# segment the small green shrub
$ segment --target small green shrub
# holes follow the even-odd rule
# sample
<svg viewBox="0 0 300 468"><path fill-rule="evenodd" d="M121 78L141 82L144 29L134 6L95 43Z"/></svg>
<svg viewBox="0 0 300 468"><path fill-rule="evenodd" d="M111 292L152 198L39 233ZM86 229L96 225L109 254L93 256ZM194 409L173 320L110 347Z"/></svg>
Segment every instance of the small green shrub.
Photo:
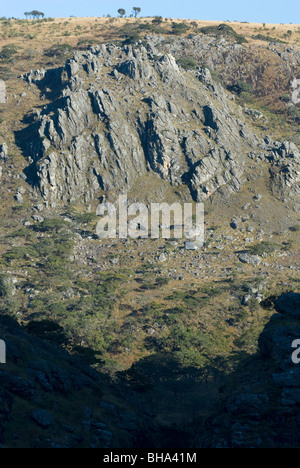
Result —
<svg viewBox="0 0 300 468"><path fill-rule="evenodd" d="M140 41L141 39L141 37L138 32L134 31L126 34L125 33L125 38L123 42L123 45L131 45L136 43Z"/></svg>
<svg viewBox="0 0 300 468"><path fill-rule="evenodd" d="M254 35L253 38L254 39L263 41L279 43L286 43L286 42L276 38L269 36L268 36L261 34L257 34L259 35Z"/></svg>
<svg viewBox="0 0 300 468"><path fill-rule="evenodd" d="M218 26L209 26L201 28L200 27L200 31L202 34L209 35L215 35L219 37L225 37L233 39L238 43L240 44L244 44L248 42L246 38L245 37L240 35L234 31L234 29L230 26L225 24L221 24Z"/></svg>
<svg viewBox="0 0 300 468"><path fill-rule="evenodd" d="M163 17L161 16L155 16L153 20L152 21L153 24L156 25L160 25L163 21Z"/></svg>
<svg viewBox="0 0 300 468"><path fill-rule="evenodd" d="M49 57L59 57L66 56L72 52L74 48L73 47L72 45L68 44L64 43L66 44L55 44L51 47L45 51L45 55Z"/></svg>
<svg viewBox="0 0 300 468"><path fill-rule="evenodd" d="M70 226L62 219L58 218L49 218L39 223L35 226L36 231L47 232L53 232L53 231L57 232Z"/></svg>
<svg viewBox="0 0 300 468"><path fill-rule="evenodd" d="M144 23L140 25L139 28L140 31L148 31L155 34L164 34L166 31L158 25L151 23Z"/></svg>
<svg viewBox="0 0 300 468"><path fill-rule="evenodd" d="M249 248L249 252L254 255L258 255L261 256L266 254L270 254L281 248L282 247L277 244L265 241L259 244L254 245Z"/></svg>
<svg viewBox="0 0 300 468"><path fill-rule="evenodd" d="M170 280L169 279L169 278L164 277L160 277L156 280L156 284L159 286L163 286L168 284Z"/></svg>
<svg viewBox="0 0 300 468"><path fill-rule="evenodd" d="M6 261L10 263L11 262L15 260L30 260L33 258L37 258L38 254L36 250L31 246L21 246L19 247L14 247L9 251L4 254L4 257Z"/></svg>
<svg viewBox="0 0 300 468"><path fill-rule="evenodd" d="M181 22L183 23L174 23L173 21L172 26L172 33L175 35L179 35L184 34L188 32L190 28L188 24Z"/></svg>
<svg viewBox="0 0 300 468"><path fill-rule="evenodd" d="M18 47L15 45L12 44L10 45L3 46L0 52L0 59L5 62L9 62L12 61L13 57L19 52L19 47Z"/></svg>
<svg viewBox="0 0 300 468"><path fill-rule="evenodd" d="M71 207L66 211L66 215L70 218L77 223L82 224L88 224L92 222L96 222L97 218L97 217L96 213L87 212L81 213Z"/></svg>
<svg viewBox="0 0 300 468"><path fill-rule="evenodd" d="M185 56L187 57L178 58L177 60L177 64L181 66L183 69L187 70L191 70L196 69L197 65L197 63L194 58L190 56Z"/></svg>
<svg viewBox="0 0 300 468"><path fill-rule="evenodd" d="M228 88L230 91L235 93L240 96L247 94L252 94L253 92L253 85L250 83L249 83L242 80L239 81Z"/></svg>

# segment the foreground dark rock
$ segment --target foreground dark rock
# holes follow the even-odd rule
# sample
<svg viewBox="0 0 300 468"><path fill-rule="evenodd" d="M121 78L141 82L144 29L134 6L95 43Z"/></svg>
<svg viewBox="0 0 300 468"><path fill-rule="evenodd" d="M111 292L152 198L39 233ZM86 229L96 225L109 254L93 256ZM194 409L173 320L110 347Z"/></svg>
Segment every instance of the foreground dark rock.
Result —
<svg viewBox="0 0 300 468"><path fill-rule="evenodd" d="M228 386L224 389L225 397L222 403L223 407L219 414L208 421L204 429L209 435L197 440L196 445L203 447L255 448L297 448L300 444L300 437L298 429L300 416L300 396L299 392L300 378L300 365L293 362L292 355L296 348L291 346L295 340L299 340L300 334L300 294L290 293L281 296L275 303L275 309L281 314L275 314L259 338L259 345L260 351L257 355L246 360L229 380Z"/></svg>
<svg viewBox="0 0 300 468"><path fill-rule="evenodd" d="M7 364L1 364L0 377L0 445L7 448L17 447L22 448L61 448L84 447L88 448L122 446L144 446L145 440L155 446L155 442L151 435L155 427L140 407L138 397L134 396L134 406L130 402L131 396L129 390L124 397L121 390L111 385L107 379L78 358L70 355L63 348L26 333L13 319L0 315L0 336L5 340L7 348ZM107 394L117 403L113 404L105 401ZM122 431L116 426L121 417Z"/></svg>

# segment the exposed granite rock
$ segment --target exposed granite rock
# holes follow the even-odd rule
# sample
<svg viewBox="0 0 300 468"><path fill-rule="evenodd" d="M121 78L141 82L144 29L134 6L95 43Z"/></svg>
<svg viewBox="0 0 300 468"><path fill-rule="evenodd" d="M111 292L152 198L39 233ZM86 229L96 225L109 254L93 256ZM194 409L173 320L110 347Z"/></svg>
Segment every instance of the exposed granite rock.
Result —
<svg viewBox="0 0 300 468"><path fill-rule="evenodd" d="M273 192L282 198L287 198L291 197L296 200L299 200L300 194L300 152L294 143L286 141L282 143L273 143L274 146L269 155L268 158L271 164L270 172L272 179L272 186Z"/></svg>
<svg viewBox="0 0 300 468"><path fill-rule="evenodd" d="M39 69L37 70L32 70L28 73L24 75L23 74L23 79L29 83L29 84L36 83L43 80L45 78L46 70L44 69Z"/></svg>
<svg viewBox="0 0 300 468"><path fill-rule="evenodd" d="M254 266L258 266L262 262L262 258L256 255L252 255L248 253L243 253L239 255L239 260L243 263L249 264Z"/></svg>
<svg viewBox="0 0 300 468"><path fill-rule="evenodd" d="M56 101L44 109L23 135L33 135L25 142L27 155L33 158L34 180L38 190L46 200L54 205L58 200L71 201L77 199L90 200L96 197L101 190L122 190L125 183L128 190L136 179L150 168L162 178L177 186L187 181L195 199L204 200L225 184L232 191L237 191L242 183L245 156L256 139L248 130L241 135L246 126L241 109L234 105L220 85L214 83L208 70L200 70L198 77L187 79L185 71L179 69L172 54L155 54L142 46L138 48L101 46L82 53L76 52L62 69L33 72L23 77L43 89L55 89ZM108 68L113 67L113 74Z"/></svg>
<svg viewBox="0 0 300 468"><path fill-rule="evenodd" d="M299 196L299 152L296 146L287 142L260 141L247 126L243 110L235 104L232 95L225 91L221 84L214 81L208 68L199 68L195 73L187 72L180 68L166 45L165 52L157 50L157 43L161 45L161 39L149 40L148 45L117 47L112 45L93 47L83 52L78 52L59 69L32 71L23 78L37 86L54 101L35 116L35 122L21 133L19 140L25 152L34 161L28 172L36 190L53 206L59 201L93 200L105 192L119 192L130 189L138 178L150 170L174 186L187 184L195 201L204 201L219 191L224 195L239 191L246 179L245 172L249 155L259 155L270 162L270 174L274 190L287 192L291 189L295 196ZM209 47L211 39L203 38L202 45L203 50ZM239 45L233 49L240 54L243 48Z"/></svg>
<svg viewBox="0 0 300 468"><path fill-rule="evenodd" d="M270 44L266 54L262 56L262 51L260 47L243 46L232 41L224 37L219 37L213 34L201 35L194 34L186 37L176 37L172 40L167 41L162 37L149 35L146 39L155 44L155 47L158 52L167 52L175 56L187 56L192 57L197 63L201 64L205 63L209 68L219 75L223 83L226 87L231 88L243 81L251 85L256 96L260 96L269 95L278 96L278 100L286 93L290 91L290 82L299 74L300 58L300 50L298 45L291 47L284 44L274 43ZM266 79L268 82L268 87L263 86Z"/></svg>

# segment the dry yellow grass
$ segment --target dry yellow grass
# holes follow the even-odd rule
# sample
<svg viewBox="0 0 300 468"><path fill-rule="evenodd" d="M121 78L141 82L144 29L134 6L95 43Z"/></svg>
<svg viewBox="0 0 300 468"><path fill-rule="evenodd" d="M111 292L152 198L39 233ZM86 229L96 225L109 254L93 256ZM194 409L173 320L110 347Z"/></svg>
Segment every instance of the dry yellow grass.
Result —
<svg viewBox="0 0 300 468"><path fill-rule="evenodd" d="M118 29L127 24L144 23L151 22L154 18L113 18L91 17L89 18L57 18L52 21L23 20L21 23L19 20L12 20L1 23L0 40L0 47L7 45L12 43L24 48L32 48L37 50L48 47L54 44L66 42L71 45L75 45L82 39L94 38L100 41L110 40L118 37ZM300 39L300 25L288 25L232 22L225 23L230 26L239 34L243 35L252 43L268 44L267 42L254 40L252 36L259 34L272 37L283 40L289 44L299 43ZM165 20L161 25L168 30L171 30L171 23L184 21L191 26L191 32L205 26L213 26L222 23L222 21L207 21L185 20ZM289 30L292 34L288 35Z"/></svg>

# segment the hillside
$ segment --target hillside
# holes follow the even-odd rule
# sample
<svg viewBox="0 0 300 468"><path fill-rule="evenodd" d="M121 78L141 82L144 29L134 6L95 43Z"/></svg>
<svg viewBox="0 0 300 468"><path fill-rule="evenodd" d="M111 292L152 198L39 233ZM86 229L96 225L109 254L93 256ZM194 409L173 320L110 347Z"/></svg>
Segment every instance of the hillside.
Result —
<svg viewBox="0 0 300 468"><path fill-rule="evenodd" d="M1 20L0 49L0 78L6 81L7 102L0 105L0 175L1 185L0 230L0 338L8 341L8 363L1 365L0 380L7 409L0 414L1 442L4 447L36 446L139 447L148 441L149 446L238 446L228 428L220 424L229 402L218 390L234 383L237 394L248 392L235 382L247 373L247 364L254 375L256 359L260 359L256 377L272 405L278 404L279 393L269 396L272 364L268 344L257 344L275 311L277 298L293 293L299 308L299 207L300 195L299 106L292 98L294 80L300 79L299 25L269 25L171 20L160 19L71 18L37 20ZM129 203L205 203L205 245L198 250L185 250L185 239L99 238L96 232L98 202L117 203L118 195L127 192ZM261 439L257 446L299 444L275 435ZM253 421L252 434L257 420L272 433L277 421L264 425L264 411ZM70 385L66 392L59 387L63 373ZM235 423L236 409L225 419L232 428ZM244 437L239 445L254 446L252 435L249 443ZM31 427L23 438L23 420ZM43 416L50 421L44 428L38 418ZM260 391L254 381L250 394ZM79 372L76 382L73 369L78 366ZM214 430L219 424L223 437ZM49 362L47 348L55 361ZM300 326L295 319L295 335Z"/></svg>

